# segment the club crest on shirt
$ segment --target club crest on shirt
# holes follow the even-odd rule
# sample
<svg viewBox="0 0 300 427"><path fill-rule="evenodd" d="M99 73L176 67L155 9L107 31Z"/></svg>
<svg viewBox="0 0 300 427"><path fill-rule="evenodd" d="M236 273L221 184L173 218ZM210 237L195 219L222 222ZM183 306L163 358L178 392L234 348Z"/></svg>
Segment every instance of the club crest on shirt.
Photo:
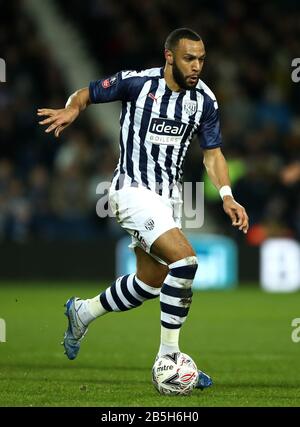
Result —
<svg viewBox="0 0 300 427"><path fill-rule="evenodd" d="M186 114L190 116L191 115L192 115L196 112L197 108L197 101L189 100L185 100L183 104L183 109Z"/></svg>

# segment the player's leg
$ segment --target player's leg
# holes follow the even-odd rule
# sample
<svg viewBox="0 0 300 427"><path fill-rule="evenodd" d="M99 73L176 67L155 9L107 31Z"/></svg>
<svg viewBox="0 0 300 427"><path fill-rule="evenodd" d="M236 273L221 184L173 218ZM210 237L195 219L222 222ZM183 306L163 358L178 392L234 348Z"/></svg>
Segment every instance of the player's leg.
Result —
<svg viewBox="0 0 300 427"><path fill-rule="evenodd" d="M66 312L69 322L68 329L65 335L64 341L65 353L69 359L74 359L77 355L80 348L80 341L86 333L88 325L97 318L109 312L115 312L126 311L140 306L144 301L158 297L160 292L160 288L168 272L168 267L155 260L155 259L139 247L135 247L135 251L137 262L137 269L136 273L119 277L111 286L101 293L90 299L83 300L79 298L72 297L66 304Z"/></svg>
<svg viewBox="0 0 300 427"><path fill-rule="evenodd" d="M120 277L105 291L93 298L87 300L83 300L73 297L68 300L66 304L66 315L68 319L68 327L64 337L63 343L68 358L73 359L77 356L80 346L80 341L84 336L87 331L88 324L94 319L111 311L125 311L140 306L145 300L157 297L160 293L159 282L163 280L161 271L166 271L166 266L162 267L160 263L151 259L149 255L146 258L140 250L136 250L138 274L131 274ZM144 224L153 209L155 213L160 212L160 198L147 190L143 189L141 190L129 187L117 191L113 190L109 192L109 203L115 216L122 227L129 232L132 236L134 246L140 244L141 238L146 243L141 234L137 240L136 234L145 230ZM145 245L147 249L150 250L150 246ZM145 282L151 279L151 283Z"/></svg>
<svg viewBox="0 0 300 427"><path fill-rule="evenodd" d="M191 256L195 257L196 255L191 245L187 239L182 231L178 228L174 227L161 235L155 240L151 247L151 253L155 255L167 263L168 265L181 259L185 257Z"/></svg>
<svg viewBox="0 0 300 427"><path fill-rule="evenodd" d="M198 265L196 256L193 249L184 235L179 228L173 228L164 233L156 240L151 247L151 252L167 263L169 268L169 272L165 279L160 292L161 316L161 341L158 356L179 351L179 335L181 328L187 317L192 300L192 285ZM208 375L199 370L198 381L196 387L202 390L209 387L213 384L212 379Z"/></svg>
<svg viewBox="0 0 300 427"><path fill-rule="evenodd" d="M198 265L196 256L194 251L187 239L179 228L172 228L161 235L151 246L151 253L157 256L168 264L169 270L162 286L160 295L161 313L161 342L158 355L179 351L179 337L180 329L187 317L192 300L192 285Z"/></svg>
<svg viewBox="0 0 300 427"><path fill-rule="evenodd" d="M165 278L168 274L169 270L168 266L163 264L159 262L150 255L143 250L139 246L135 247L135 251L137 263L137 270L136 274L139 279L151 286L157 288L161 288Z"/></svg>
<svg viewBox="0 0 300 427"><path fill-rule="evenodd" d="M91 300L87 300L86 303L91 305L91 311L94 318L102 315L108 312L117 311L125 311L140 306L144 301L158 297L164 279L168 273L168 267L157 261L137 245L135 250L137 265L136 273L120 277L108 288L98 296ZM91 317L86 321L90 322L92 319Z"/></svg>

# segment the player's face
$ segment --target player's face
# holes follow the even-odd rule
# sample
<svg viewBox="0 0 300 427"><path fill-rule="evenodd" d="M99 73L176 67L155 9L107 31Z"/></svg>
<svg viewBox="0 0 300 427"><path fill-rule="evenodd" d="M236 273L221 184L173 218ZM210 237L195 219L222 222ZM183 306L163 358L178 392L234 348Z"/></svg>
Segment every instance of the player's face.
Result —
<svg viewBox="0 0 300 427"><path fill-rule="evenodd" d="M205 50L204 45L202 41L196 41L185 39L181 39L178 44L173 55L173 62L172 67L173 77L176 83L183 89L188 90L193 88L197 85L201 71L203 66L205 55Z"/></svg>

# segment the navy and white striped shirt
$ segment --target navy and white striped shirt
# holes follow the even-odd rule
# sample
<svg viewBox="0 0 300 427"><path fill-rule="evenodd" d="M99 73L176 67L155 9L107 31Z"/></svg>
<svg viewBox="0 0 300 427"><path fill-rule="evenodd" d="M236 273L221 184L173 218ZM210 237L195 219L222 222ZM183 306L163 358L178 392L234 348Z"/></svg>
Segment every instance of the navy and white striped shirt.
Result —
<svg viewBox="0 0 300 427"><path fill-rule="evenodd" d="M142 71L122 71L111 77L91 82L89 88L91 103L102 103L116 101L122 101L122 109L120 117L120 158L112 182L113 188L118 189L125 186L144 186L167 198L172 197L174 190L181 186L184 160L190 141L195 134L201 136L201 147L205 149L221 147L221 137L217 102L215 96L205 83L200 80L194 89L178 92L171 91L166 85L163 68L154 68Z"/></svg>

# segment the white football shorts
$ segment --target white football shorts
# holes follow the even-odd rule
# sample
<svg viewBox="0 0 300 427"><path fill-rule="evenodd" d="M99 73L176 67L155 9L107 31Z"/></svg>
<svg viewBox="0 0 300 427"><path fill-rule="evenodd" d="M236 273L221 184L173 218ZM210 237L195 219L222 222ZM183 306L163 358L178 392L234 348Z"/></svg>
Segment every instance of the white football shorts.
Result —
<svg viewBox="0 0 300 427"><path fill-rule="evenodd" d="M120 225L132 236L132 244L128 247L132 248L139 246L145 251L150 254L151 246L157 238L167 231L176 227L181 229L182 206L182 200L180 196L170 199L166 199L154 192L144 187L124 187L119 190L110 189L109 194L109 202L112 211ZM158 258L151 254L154 258Z"/></svg>

